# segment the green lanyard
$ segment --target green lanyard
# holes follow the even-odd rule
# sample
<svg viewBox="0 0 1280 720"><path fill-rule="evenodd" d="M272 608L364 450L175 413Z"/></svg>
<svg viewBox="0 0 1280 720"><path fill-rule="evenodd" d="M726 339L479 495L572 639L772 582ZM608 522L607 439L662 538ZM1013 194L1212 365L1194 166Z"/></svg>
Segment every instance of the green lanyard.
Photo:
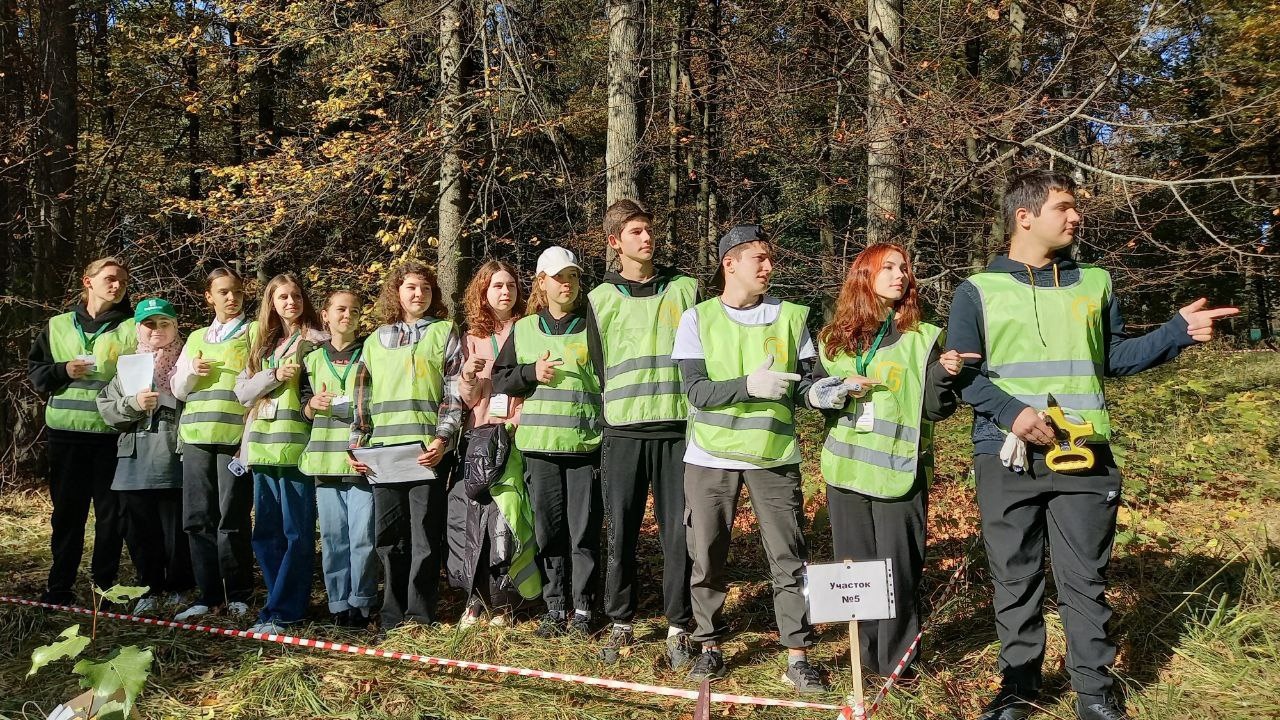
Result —
<svg viewBox="0 0 1280 720"><path fill-rule="evenodd" d="M225 334L221 342L233 338L236 334L247 322L247 317L241 316L237 325L232 329L230 333Z"/></svg>
<svg viewBox="0 0 1280 720"><path fill-rule="evenodd" d="M326 345L323 349L326 362L332 374L340 379L340 389L345 391L346 387L346 381L352 369L358 362L363 348L357 348L352 354L350 358L349 363L345 366L344 371L340 374L331 359L328 348Z"/></svg>
<svg viewBox="0 0 1280 720"><path fill-rule="evenodd" d="M495 363L500 350L496 341L496 332L489 337L493 351L493 355Z"/></svg>
<svg viewBox="0 0 1280 720"><path fill-rule="evenodd" d="M77 317L73 315L73 324L81 340L86 354L92 354L94 345L98 337L107 331L108 327L105 323L91 336L87 336L81 326Z"/></svg>
<svg viewBox="0 0 1280 720"><path fill-rule="evenodd" d="M575 327L582 321L582 317L576 317L571 320L563 335L569 335L574 333ZM538 317L540 326L544 334L549 335L553 335L552 330L543 316L539 315Z"/></svg>
<svg viewBox="0 0 1280 720"><path fill-rule="evenodd" d="M893 322L894 314L891 312L882 325L877 335L865 354L859 353L855 359L855 365L857 373L863 377L867 377L866 373L874 357Z"/></svg>
<svg viewBox="0 0 1280 720"><path fill-rule="evenodd" d="M268 368L276 368L280 361L280 357L279 359L274 352L268 359ZM284 347L286 348L291 347L300 334L300 330L295 330Z"/></svg>

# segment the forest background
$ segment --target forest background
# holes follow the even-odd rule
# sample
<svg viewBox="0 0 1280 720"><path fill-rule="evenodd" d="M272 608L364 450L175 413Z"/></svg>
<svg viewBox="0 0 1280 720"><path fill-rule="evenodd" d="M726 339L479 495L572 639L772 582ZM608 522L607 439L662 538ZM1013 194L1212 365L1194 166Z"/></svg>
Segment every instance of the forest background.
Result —
<svg viewBox="0 0 1280 720"><path fill-rule="evenodd" d="M4 481L38 467L39 402L22 378L27 349L40 324L70 301L83 263L102 254L120 254L131 266L133 297L162 293L177 302L189 327L203 322L202 276L225 262L260 280L285 270L307 277L315 295L340 284L372 290L389 264L410 254L436 264L451 300L481 257L502 257L527 270L546 243L566 244L586 259L588 287L606 268L601 212L616 197L638 197L657 213L660 259L705 279L714 265L715 238L732 222L762 222L783 248L774 292L816 306L835 292L847 262L867 242L892 239L913 247L931 313L943 316L953 287L1005 245L998 200L1010 174L1027 167L1055 167L1081 181L1086 224L1074 252L1111 269L1135 329L1163 321L1195 295L1246 308L1234 332L1265 339L1274 328L1280 205L1280 13L1272 0L1124 0L1023 2L1019 0L758 0L726 1L438 0L0 0L0 312Z"/></svg>

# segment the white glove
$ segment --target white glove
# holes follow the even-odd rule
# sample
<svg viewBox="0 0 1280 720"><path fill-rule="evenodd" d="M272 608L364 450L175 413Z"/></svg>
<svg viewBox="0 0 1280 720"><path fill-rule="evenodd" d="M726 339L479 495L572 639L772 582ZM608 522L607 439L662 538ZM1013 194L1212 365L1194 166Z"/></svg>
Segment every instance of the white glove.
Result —
<svg viewBox="0 0 1280 720"><path fill-rule="evenodd" d="M752 398L766 400L779 400L785 395L788 389L788 383L802 380L800 374L777 372L770 369L774 361L774 357L770 354L759 368L747 375L747 387L748 393Z"/></svg>
<svg viewBox="0 0 1280 720"><path fill-rule="evenodd" d="M1016 473L1021 473L1025 471L1027 464L1027 450L1025 442L1010 432L1006 438L999 454L1002 464Z"/></svg>
<svg viewBox="0 0 1280 720"><path fill-rule="evenodd" d="M815 382L809 389L807 395L811 407L815 409L830 410L838 410L844 407L851 389L841 377L826 377Z"/></svg>

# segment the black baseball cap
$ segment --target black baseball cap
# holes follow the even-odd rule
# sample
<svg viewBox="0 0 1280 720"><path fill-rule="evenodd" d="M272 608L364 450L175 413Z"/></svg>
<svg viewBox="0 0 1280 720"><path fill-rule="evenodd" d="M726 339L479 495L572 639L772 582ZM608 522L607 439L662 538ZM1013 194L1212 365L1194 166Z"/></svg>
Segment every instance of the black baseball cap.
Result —
<svg viewBox="0 0 1280 720"><path fill-rule="evenodd" d="M719 239L718 248L718 259L722 261L728 252L737 246L757 241L770 242L770 238L766 234L762 226L757 224L741 224L734 226Z"/></svg>

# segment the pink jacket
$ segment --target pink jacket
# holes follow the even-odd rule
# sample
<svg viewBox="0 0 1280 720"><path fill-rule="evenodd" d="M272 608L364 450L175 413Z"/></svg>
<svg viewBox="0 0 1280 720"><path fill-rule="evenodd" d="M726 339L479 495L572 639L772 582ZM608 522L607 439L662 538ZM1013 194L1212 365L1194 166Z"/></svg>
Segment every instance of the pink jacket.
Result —
<svg viewBox="0 0 1280 720"><path fill-rule="evenodd" d="M468 332L465 336L465 368L472 358L479 357L487 360L485 367L477 375L474 381L468 382L464 373L459 383L460 395L470 411L467 422L468 431L480 425L504 422L518 425L522 398L509 397L508 414L504 417L489 417L490 397L493 391L491 378L496 358L495 343L498 350L502 348L514 325L514 319L507 322L492 339L488 336L478 337Z"/></svg>

